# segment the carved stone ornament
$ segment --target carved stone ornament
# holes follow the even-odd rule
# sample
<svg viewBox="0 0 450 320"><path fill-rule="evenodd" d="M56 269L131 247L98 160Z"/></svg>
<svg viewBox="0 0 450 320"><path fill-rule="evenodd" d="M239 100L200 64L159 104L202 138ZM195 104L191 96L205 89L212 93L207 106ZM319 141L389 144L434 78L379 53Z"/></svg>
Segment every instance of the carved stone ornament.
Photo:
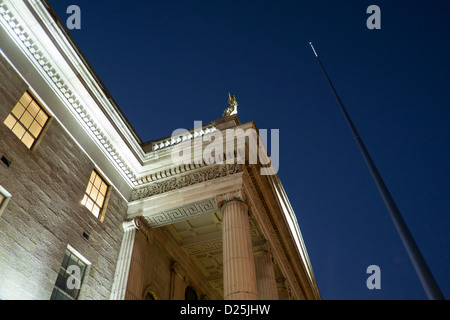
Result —
<svg viewBox="0 0 450 320"><path fill-rule="evenodd" d="M238 190L216 196L216 202L218 207L220 208L226 203L232 201L236 201L245 202L246 200L246 196L243 190L241 189Z"/></svg>
<svg viewBox="0 0 450 320"><path fill-rule="evenodd" d="M270 248L268 243L267 240L263 239L258 239L260 240L255 241L252 243L253 247L253 252L256 254L260 253L271 254Z"/></svg>
<svg viewBox="0 0 450 320"><path fill-rule="evenodd" d="M226 165L218 165L177 177L172 178L159 182L152 183L151 185L135 189L132 193L131 201L133 201L142 199L174 190L190 186L196 184L223 177L243 171L239 164L228 164Z"/></svg>
<svg viewBox="0 0 450 320"><path fill-rule="evenodd" d="M139 216L130 220L124 221L122 224L124 231L126 232L134 229L139 230L144 234L149 241L153 241L153 236L151 233L151 228L148 223L147 223L143 217Z"/></svg>
<svg viewBox="0 0 450 320"><path fill-rule="evenodd" d="M229 93L228 95L229 97L228 102L228 106L224 111L222 117L226 117L232 115L237 114L237 110L238 104L234 95Z"/></svg>
<svg viewBox="0 0 450 320"><path fill-rule="evenodd" d="M159 227L170 224L196 217L204 214L208 214L214 212L218 210L214 198L211 198L187 204L182 206L145 216L147 223L152 227Z"/></svg>
<svg viewBox="0 0 450 320"><path fill-rule="evenodd" d="M186 272L184 268L177 262L174 262L171 267L171 268L175 273L178 276L182 279L184 280L186 276Z"/></svg>

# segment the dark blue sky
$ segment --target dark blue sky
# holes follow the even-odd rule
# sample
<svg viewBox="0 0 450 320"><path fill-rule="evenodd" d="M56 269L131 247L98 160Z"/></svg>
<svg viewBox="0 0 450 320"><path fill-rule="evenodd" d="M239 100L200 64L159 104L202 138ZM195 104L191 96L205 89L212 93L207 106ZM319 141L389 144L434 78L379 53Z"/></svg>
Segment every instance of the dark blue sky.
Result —
<svg viewBox="0 0 450 320"><path fill-rule="evenodd" d="M166 137L178 128L192 128L196 119L207 123L220 117L227 104L227 92L235 94L239 103L238 112L241 123L254 120L259 129L280 129L280 167L278 173L295 211L323 299L426 299L425 294L336 102L308 43L313 42L331 78L443 292L446 297L450 297L450 82L449 1L372 1L125 1L49 0L62 20L67 20L66 8L73 3L81 8L81 30L72 30L71 34L143 141ZM381 8L381 30L368 30L366 8L373 3ZM374 264L381 268L381 290L368 290L366 268Z"/></svg>

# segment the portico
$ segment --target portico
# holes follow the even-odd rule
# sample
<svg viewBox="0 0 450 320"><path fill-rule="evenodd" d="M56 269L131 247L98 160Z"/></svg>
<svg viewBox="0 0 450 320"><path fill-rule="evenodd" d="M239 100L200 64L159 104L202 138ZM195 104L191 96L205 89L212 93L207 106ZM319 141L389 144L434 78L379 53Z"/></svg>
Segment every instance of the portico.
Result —
<svg viewBox="0 0 450 320"><path fill-rule="evenodd" d="M165 235L161 245L170 255L171 262L170 299L184 299L185 288L190 285L197 291L199 299L255 300L298 299L319 299L320 297L299 229L295 227L297 222L277 176L260 176L258 164L184 164L170 167L170 147L158 149L159 167L147 174L145 180L153 179L134 190L128 208L128 220L139 222L126 224L134 227L135 231L126 230L121 252L117 269L113 292L120 293L110 297L117 299L140 299L147 287L151 286L142 275L147 272L143 256L148 255L151 246L155 245L152 234ZM251 124L240 125L236 116L227 120L226 126L240 126L245 128ZM220 128L223 123L214 123Z"/></svg>

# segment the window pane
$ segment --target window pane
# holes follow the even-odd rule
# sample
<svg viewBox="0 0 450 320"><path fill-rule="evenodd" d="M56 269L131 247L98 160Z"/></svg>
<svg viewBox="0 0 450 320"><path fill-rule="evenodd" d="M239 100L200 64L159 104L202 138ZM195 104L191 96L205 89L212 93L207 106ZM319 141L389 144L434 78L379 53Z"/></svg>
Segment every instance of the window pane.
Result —
<svg viewBox="0 0 450 320"><path fill-rule="evenodd" d="M28 106L32 99L30 95L26 92L25 92L23 96L19 100L21 104L25 107L27 107Z"/></svg>
<svg viewBox="0 0 450 320"><path fill-rule="evenodd" d="M86 265L83 261L79 260L78 262L78 266L80 269L80 273L81 279L79 280L82 280L84 276L85 270L87 266Z"/></svg>
<svg viewBox="0 0 450 320"><path fill-rule="evenodd" d="M59 290L56 290L56 299L54 300L70 300L64 293Z"/></svg>
<svg viewBox="0 0 450 320"><path fill-rule="evenodd" d="M58 275L57 279L56 280L55 286L62 290L65 290L66 286L66 273L64 269L60 269Z"/></svg>
<svg viewBox="0 0 450 320"><path fill-rule="evenodd" d="M26 132L23 137L22 140L23 143L30 149L32 146L35 140L28 132Z"/></svg>
<svg viewBox="0 0 450 320"><path fill-rule="evenodd" d="M38 104L34 101L31 103L30 103L27 109L33 117L33 118L36 117L36 116L41 109Z"/></svg>
<svg viewBox="0 0 450 320"><path fill-rule="evenodd" d="M25 108L19 103L18 102L12 111L12 113L18 120L21 117L25 110Z"/></svg>
<svg viewBox="0 0 450 320"><path fill-rule="evenodd" d="M22 138L25 132L25 130L21 124L20 123L16 123L16 124L12 130L15 135L20 139Z"/></svg>
<svg viewBox="0 0 450 320"><path fill-rule="evenodd" d="M93 186L91 182L90 183L89 181L88 186L86 190L86 194L90 195L91 191Z"/></svg>
<svg viewBox="0 0 450 320"><path fill-rule="evenodd" d="M102 182L102 184L100 188L100 191L103 196L106 196L107 187L108 187L106 183L104 182Z"/></svg>
<svg viewBox="0 0 450 320"><path fill-rule="evenodd" d="M97 198L98 190L96 188L92 188L90 195L91 198L95 201Z"/></svg>
<svg viewBox="0 0 450 320"><path fill-rule="evenodd" d="M100 209L97 205L94 205L92 211L92 212L94 215L95 216L98 218L99 217Z"/></svg>
<svg viewBox="0 0 450 320"><path fill-rule="evenodd" d="M57 291L56 288L54 288L51 295L50 300L56 300Z"/></svg>
<svg viewBox="0 0 450 320"><path fill-rule="evenodd" d="M81 202L83 205L86 205L88 197L89 196L85 195L84 196Z"/></svg>
<svg viewBox="0 0 450 320"><path fill-rule="evenodd" d="M10 114L9 116L8 114L8 116L4 122L6 126L10 129L12 129L15 124L17 121L14 116Z"/></svg>
<svg viewBox="0 0 450 320"><path fill-rule="evenodd" d="M78 259L73 255L70 256L69 266L76 265L77 265L78 261Z"/></svg>
<svg viewBox="0 0 450 320"><path fill-rule="evenodd" d="M89 198L88 198L86 203L86 207L91 211L92 211L93 203L93 201Z"/></svg>
<svg viewBox="0 0 450 320"><path fill-rule="evenodd" d="M36 119L41 126L44 126L48 118L48 117L43 110L40 110L37 116L36 115Z"/></svg>
<svg viewBox="0 0 450 320"><path fill-rule="evenodd" d="M98 196L96 200L97 205L101 207L102 207L104 198L104 196L100 194L98 194Z"/></svg>
<svg viewBox="0 0 450 320"><path fill-rule="evenodd" d="M94 182L94 186L98 189L100 189L101 182L102 182L101 178L97 175Z"/></svg>
<svg viewBox="0 0 450 320"><path fill-rule="evenodd" d="M67 268L69 264L71 254L70 252L66 250L65 253L61 267L65 269L67 269Z"/></svg>
<svg viewBox="0 0 450 320"><path fill-rule="evenodd" d="M29 130L30 133L36 138L38 137L42 129L42 128L38 122L36 121L34 121L30 127Z"/></svg>
<svg viewBox="0 0 450 320"><path fill-rule="evenodd" d="M33 117L31 115L28 111L25 111L20 119L20 121L26 129L28 129L33 121Z"/></svg>
<svg viewBox="0 0 450 320"><path fill-rule="evenodd" d="M90 178L90 182L92 182L93 183L95 179L96 175L95 171L93 171Z"/></svg>

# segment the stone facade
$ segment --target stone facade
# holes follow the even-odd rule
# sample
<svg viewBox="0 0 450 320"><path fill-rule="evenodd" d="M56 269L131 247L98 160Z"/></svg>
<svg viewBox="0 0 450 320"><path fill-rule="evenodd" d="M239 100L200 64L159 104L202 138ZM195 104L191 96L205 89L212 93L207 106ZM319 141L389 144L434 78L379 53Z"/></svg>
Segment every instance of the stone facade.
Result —
<svg viewBox="0 0 450 320"><path fill-rule="evenodd" d="M0 299L48 299L52 291L66 247L70 244L93 264L85 283L85 290L81 291L80 299L109 299L118 254L123 234L121 224L126 214L127 202L113 190L107 206L108 211L102 224L80 203L94 165L56 120L52 122L35 151L30 150L1 122L0 127L0 153L12 162L10 166L0 165L0 184L13 195L0 219ZM29 88L4 58L0 55L0 73L2 77L0 84L0 119L4 120L22 95ZM87 241L83 236L83 231L90 235Z"/></svg>

